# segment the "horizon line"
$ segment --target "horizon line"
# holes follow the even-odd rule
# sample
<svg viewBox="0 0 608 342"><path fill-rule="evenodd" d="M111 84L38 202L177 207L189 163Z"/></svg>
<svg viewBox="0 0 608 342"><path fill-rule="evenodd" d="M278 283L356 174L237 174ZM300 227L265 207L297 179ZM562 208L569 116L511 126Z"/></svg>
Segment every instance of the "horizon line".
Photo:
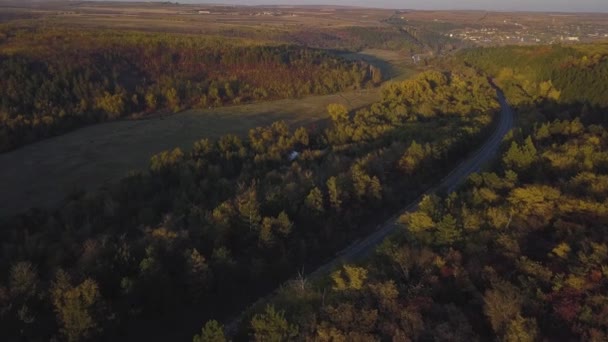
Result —
<svg viewBox="0 0 608 342"><path fill-rule="evenodd" d="M597 10L593 11L587 10L576 11L554 10L516 9L509 10L503 9L462 8L450 8L450 7L430 9L426 8L415 8L417 7L408 8L392 7L388 6L384 7L378 6L325 4L321 3L311 4L246 4L226 2L205 2L189 1L185 2L181 1L159 0L68 0L68 2L111 2L134 3L169 3L181 5L195 5L218 6L247 7L290 7L294 8L311 7L328 7L341 8L364 9L398 10L401 11L445 11L474 12L472 11L495 13L545 13L549 14L553 13L588 14L596 15L608 14L608 9L604 10ZM44 0L27 0L24 2L47 2Z"/></svg>

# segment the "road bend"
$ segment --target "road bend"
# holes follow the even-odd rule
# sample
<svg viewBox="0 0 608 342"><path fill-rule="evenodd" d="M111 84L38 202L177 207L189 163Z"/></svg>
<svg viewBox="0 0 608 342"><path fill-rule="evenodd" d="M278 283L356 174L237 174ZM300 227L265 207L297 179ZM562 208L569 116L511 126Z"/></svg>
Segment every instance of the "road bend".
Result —
<svg viewBox="0 0 608 342"><path fill-rule="evenodd" d="M514 112L507 102L504 95L500 89L496 88L498 100L501 108L499 121L493 133L484 143L481 147L454 169L436 185L428 190L397 214L390 218L376 230L363 239L355 242L336 254L335 258L324 264L308 274L307 278L314 278L325 275L341 264L354 262L370 254L379 244L399 227L398 218L402 215L416 210L423 196L435 193L441 189L449 193L453 191L465 181L469 175L479 171L483 165L493 160L505 135L510 131L514 124ZM247 310L246 310L229 322L226 326L227 333L231 335L235 333ZM257 300L251 307L268 300L274 293Z"/></svg>

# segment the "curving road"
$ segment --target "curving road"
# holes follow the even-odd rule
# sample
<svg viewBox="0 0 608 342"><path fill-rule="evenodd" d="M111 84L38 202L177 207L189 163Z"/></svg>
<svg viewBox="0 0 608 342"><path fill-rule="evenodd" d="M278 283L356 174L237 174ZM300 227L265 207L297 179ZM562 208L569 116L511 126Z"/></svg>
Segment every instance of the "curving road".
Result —
<svg viewBox="0 0 608 342"><path fill-rule="evenodd" d="M428 190L400 212L392 217L377 230L362 240L354 243L345 249L338 253L336 258L318 268L308 275L312 277L327 273L340 264L354 261L369 254L380 243L399 226L397 221L400 216L408 212L416 211L419 202L423 196L434 193L441 189L449 193L453 191L467 179L470 174L480 171L481 167L493 159L505 135L510 131L513 126L514 120L514 114L512 109L508 104L502 92L497 88L497 97L501 107L501 117L495 130L488 140L473 154L466 160L460 164L437 185Z"/></svg>
<svg viewBox="0 0 608 342"><path fill-rule="evenodd" d="M379 228L364 239L356 242L339 252L335 258L308 274L309 278L325 275L341 264L355 261L370 254L383 240L400 226L397 221L399 217L405 213L416 210L422 196L436 192L440 189L452 192L467 179L469 175L479 171L482 166L493 159L504 137L514 125L514 114L512 109L508 104L502 92L496 88L498 101L501 107L501 117L495 130L485 143L473 154L459 165L435 186L428 190L399 213L390 218L387 222L379 226ZM236 332L246 310L226 325L226 329L229 334ZM251 307L255 306L259 303L268 300L271 295L258 299Z"/></svg>

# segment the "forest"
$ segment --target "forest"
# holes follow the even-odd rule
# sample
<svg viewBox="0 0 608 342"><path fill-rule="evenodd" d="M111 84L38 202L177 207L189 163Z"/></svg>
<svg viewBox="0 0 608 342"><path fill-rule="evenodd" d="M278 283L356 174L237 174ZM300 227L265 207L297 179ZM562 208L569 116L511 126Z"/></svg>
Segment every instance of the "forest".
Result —
<svg viewBox="0 0 608 342"><path fill-rule="evenodd" d="M339 28L298 31L291 32L281 35L277 39L315 48L351 51L358 51L371 48L398 51L405 51L412 54L420 53L449 51L463 45L461 41L444 36L435 32L418 27L398 23L387 27L367 27L355 26Z"/></svg>
<svg viewBox="0 0 608 342"><path fill-rule="evenodd" d="M330 105L327 110L332 121L325 127L291 129L281 122L251 130L246 140L229 134L213 142L205 138L195 143L189 152L176 149L152 156L148 171L135 172L116 184L112 184L97 192L76 194L58 210L33 210L0 222L2 253L0 260L0 329L9 340L59 340L112 339L128 336L159 338L160 327L175 334L166 339L191 338L206 320L228 318L300 270L313 268L390 216L431 186L487 136L498 108L496 93L486 79L471 68L461 67L448 71L430 70L412 79L387 85L378 103L350 114L344 105ZM221 334L221 325L212 321L196 339L207 342L212 334Z"/></svg>
<svg viewBox="0 0 608 342"><path fill-rule="evenodd" d="M16 27L5 25L0 28L0 107L0 153L40 139L64 133L84 125L125 118L140 118L152 114L173 113L189 108L203 108L267 100L326 94L378 85L383 80L380 69L362 62L348 61L320 50L293 45L220 37L109 30L78 30L71 28Z"/></svg>
<svg viewBox="0 0 608 342"><path fill-rule="evenodd" d="M608 82L604 81L608 78L608 44L597 43L592 45L524 47L517 46L482 48L465 50L457 54L454 58L457 64L464 62L493 77L505 92L511 103L518 105L544 99L548 99L571 104L583 104L589 107L608 107Z"/></svg>
<svg viewBox="0 0 608 342"><path fill-rule="evenodd" d="M214 140L202 137L188 149L175 148L151 156L147 169L136 171L97 190L73 192L57 209L30 209L18 215L0 218L0 337L8 341L191 340L196 342L236 340L271 341L497 340L506 341L568 340L608 341L608 118L608 44L473 48L444 53L466 45L394 16L373 27L338 25L307 29L270 27L218 29L216 35L154 32L44 25L0 24L0 153L91 124L110 121L158 118L191 108L206 108L382 86L377 103L352 110L338 103L327 106L328 121L305 127L291 127L283 121L250 129L248 136L226 135ZM491 135L499 109L495 86L500 89L517 112L517 127L506 136L496 160L452 193L440 192L422 197L416 209L398 218L399 230L366 259L342 266L316 278L306 278L309 272L337 257L336 252L367 236L431 188ZM334 53L369 48L428 54L425 71L405 81L385 82L379 68L362 61L349 61ZM240 326L223 326L244 311Z"/></svg>
<svg viewBox="0 0 608 342"><path fill-rule="evenodd" d="M439 340L462 341L489 340L514 341L563 340L605 341L608 337L608 170L608 135L602 73L606 70L605 54L592 54L598 47L583 46L574 48L550 47L523 48L511 47L465 51L467 64L485 69L503 85L512 80L508 93L514 95L519 125L506 136L499 156L487 169L470 177L465 185L453 193L439 193L423 197L417 209L400 217L401 229L382 244L370 258L359 263L342 265L329 275L310 282L303 278L296 278L280 289L268 302L255 308L241 326L237 337L258 341L279 340L353 341L408 340ZM193 340L212 336L224 338L222 326L212 319L205 324ZM511 77L504 76L505 69L509 69Z"/></svg>

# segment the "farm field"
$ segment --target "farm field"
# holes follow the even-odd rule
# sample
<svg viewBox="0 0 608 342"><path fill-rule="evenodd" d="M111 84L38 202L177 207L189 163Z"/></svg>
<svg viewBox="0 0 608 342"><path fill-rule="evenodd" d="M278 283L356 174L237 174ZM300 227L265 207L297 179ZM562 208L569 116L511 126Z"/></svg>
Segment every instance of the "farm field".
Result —
<svg viewBox="0 0 608 342"><path fill-rule="evenodd" d="M71 193L82 190L92 190L125 176L129 171L147 168L151 156L164 150L178 147L189 151L194 141L204 138L216 138L225 134L246 135L250 128L267 125L278 120L284 120L293 127L319 124L327 117L326 106L332 103L342 103L352 110L368 105L378 100L380 88L351 91L338 94L282 100L201 110L188 110L174 115L141 120L123 120L85 127L70 133L41 141L4 154L0 154L0 165L11 165L0 169L0 192L4 194L0 200L0 216L14 214L31 207L53 207ZM367 56L375 56L374 60L393 57L380 65L386 73L391 68L393 75L403 79L415 72L399 61L394 53L372 50L361 52Z"/></svg>

